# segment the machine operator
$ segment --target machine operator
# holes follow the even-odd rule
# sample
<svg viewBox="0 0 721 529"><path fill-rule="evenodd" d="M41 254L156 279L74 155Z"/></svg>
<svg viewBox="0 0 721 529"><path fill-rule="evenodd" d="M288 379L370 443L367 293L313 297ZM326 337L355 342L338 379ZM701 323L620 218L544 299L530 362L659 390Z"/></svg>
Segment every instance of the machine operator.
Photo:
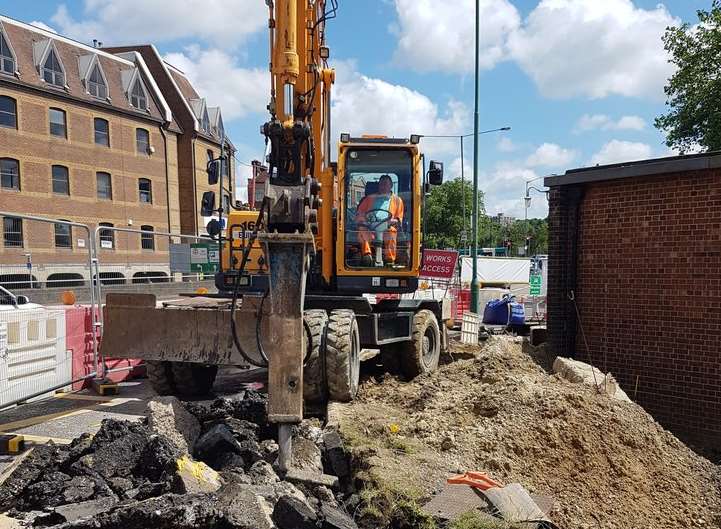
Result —
<svg viewBox="0 0 721 529"><path fill-rule="evenodd" d="M378 192L365 196L359 204L356 212L355 221L358 226L358 236L361 244L362 260L362 266L375 266L371 246L372 241L382 237L383 245L383 263L387 265L395 264L397 253L397 233L403 222L404 210L404 204L402 199L392 191L393 185L391 177L387 174L383 174L378 181Z"/></svg>

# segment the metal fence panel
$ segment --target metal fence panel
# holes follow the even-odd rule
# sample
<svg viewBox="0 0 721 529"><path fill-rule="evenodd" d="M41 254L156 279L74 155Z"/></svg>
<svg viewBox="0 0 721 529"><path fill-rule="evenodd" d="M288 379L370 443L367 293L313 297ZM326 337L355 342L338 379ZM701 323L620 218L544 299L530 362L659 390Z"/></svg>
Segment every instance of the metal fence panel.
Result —
<svg viewBox="0 0 721 529"><path fill-rule="evenodd" d="M65 220L17 214L13 212L0 212L3 229L3 240L0 249L0 408L46 395L57 389L69 388L73 381L73 355L67 344L66 311L61 307L51 308L61 303L61 294L65 289L82 290L89 297L92 316L91 329L96 329L97 304L91 278L93 262L93 233L89 226ZM93 371L82 378L89 378L97 376L97 336L91 331Z"/></svg>

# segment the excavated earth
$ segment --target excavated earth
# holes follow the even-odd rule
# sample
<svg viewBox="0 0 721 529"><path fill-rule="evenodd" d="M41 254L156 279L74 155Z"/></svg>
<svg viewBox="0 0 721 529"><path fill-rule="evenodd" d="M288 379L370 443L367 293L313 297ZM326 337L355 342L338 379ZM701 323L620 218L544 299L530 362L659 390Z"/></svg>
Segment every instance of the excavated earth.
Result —
<svg viewBox="0 0 721 529"><path fill-rule="evenodd" d="M379 370L362 383L359 399L347 405L332 405L328 413L352 453L354 471L359 485L367 488L354 512L361 525L372 527L387 523L393 504L404 498L421 505L438 491L450 474L468 470L483 471L505 483L519 482L532 493L552 497L556 502L550 518L562 529L599 529L700 528L721 527L721 473L718 467L694 452L661 426L637 404L614 400L597 392L592 386L569 382L543 368L552 360L542 348L534 349L511 337L496 337L477 347L453 345L454 357L434 373L417 378L411 384ZM386 503L376 503L381 495Z"/></svg>

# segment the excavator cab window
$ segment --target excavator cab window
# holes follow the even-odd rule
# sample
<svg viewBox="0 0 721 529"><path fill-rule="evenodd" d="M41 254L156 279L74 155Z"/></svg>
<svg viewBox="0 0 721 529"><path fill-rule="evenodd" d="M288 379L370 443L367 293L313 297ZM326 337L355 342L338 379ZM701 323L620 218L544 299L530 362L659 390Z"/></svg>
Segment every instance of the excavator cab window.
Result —
<svg viewBox="0 0 721 529"><path fill-rule="evenodd" d="M410 151L403 149L357 149L348 152L345 167L345 205L346 209L345 244L345 261L347 267L357 269L389 268L398 270L410 268L410 251L412 240L412 157Z"/></svg>

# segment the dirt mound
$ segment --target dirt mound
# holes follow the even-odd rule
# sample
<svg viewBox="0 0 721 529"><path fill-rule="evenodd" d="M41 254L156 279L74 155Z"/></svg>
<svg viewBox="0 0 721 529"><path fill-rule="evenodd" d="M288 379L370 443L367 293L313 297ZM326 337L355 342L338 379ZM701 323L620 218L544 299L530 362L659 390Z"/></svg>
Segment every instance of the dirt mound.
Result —
<svg viewBox="0 0 721 529"><path fill-rule="evenodd" d="M508 337L490 339L485 345L474 348L465 347L456 350L458 360L408 384L390 376L365 381L357 401L339 408L340 431L353 448L358 476L422 500L439 488L449 473L466 470L481 470L506 483L520 482L533 493L552 496L558 504L551 518L562 528L631 528L721 527L721 481L719 468L695 453L655 422L640 406L611 399L582 384L573 384L540 368L549 360L543 350L522 351L521 344Z"/></svg>

